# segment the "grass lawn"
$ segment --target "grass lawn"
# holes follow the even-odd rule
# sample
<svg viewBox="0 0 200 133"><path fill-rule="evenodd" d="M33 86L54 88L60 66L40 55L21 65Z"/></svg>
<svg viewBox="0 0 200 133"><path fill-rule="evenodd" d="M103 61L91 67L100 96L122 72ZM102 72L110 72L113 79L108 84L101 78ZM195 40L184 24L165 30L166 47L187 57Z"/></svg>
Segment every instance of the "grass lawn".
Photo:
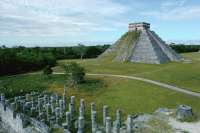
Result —
<svg viewBox="0 0 200 133"><path fill-rule="evenodd" d="M115 111L118 108L122 109L124 118L127 114L150 113L154 112L157 108L161 107L176 108L179 104L184 104L192 106L194 112L200 119L200 98L194 97L184 94L173 91L151 84L140 81L110 77L98 76L86 76L86 82L80 85L75 88L68 88L68 96L75 95L76 99L77 111L80 98L85 98L87 106L86 111L87 119L91 118L90 117L90 103L94 101L97 105L98 114L97 117L100 123L102 119L102 106L107 104L110 108L110 114L114 120ZM70 61L75 61L79 63L85 67L88 73L101 73L112 74L131 75L143 77L171 84L180 87L190 89L193 91L200 92L200 53L188 53L183 56L192 60L192 64L180 63L171 63L159 65L148 64L130 63L121 63L104 61L95 59L85 60L62 60L58 62L59 65L54 68L54 72L63 72L62 67L58 66ZM5 93L7 97L12 97L17 94L18 95L35 90L47 90L51 92L63 93L63 87L66 82L66 78L65 75L51 75L50 78L45 77L38 73L34 74L20 75L8 77L0 77L0 93L3 92Z"/></svg>
<svg viewBox="0 0 200 133"><path fill-rule="evenodd" d="M57 63L59 64L64 64L67 62L71 61L75 61L79 63L85 67L87 72L90 73L100 73L113 74L132 75L146 78L170 84L183 88L191 90L191 91L200 92L200 53L188 53L182 55L187 59L191 59L193 63L170 63L158 65L150 64L130 63L127 62L123 63L113 62L100 60L98 59L78 60L61 60ZM58 66L54 68L55 73L56 72L61 72L63 71L61 67L59 66Z"/></svg>
<svg viewBox="0 0 200 133"><path fill-rule="evenodd" d="M66 77L62 76L55 75L49 78L43 76L43 75L38 74L36 75L20 75L9 77L0 77L0 92L1 92L5 93L7 97L12 97L16 95L24 94L31 91L41 91L45 90L51 86L52 86L55 84L64 84L65 80L65 78Z"/></svg>
<svg viewBox="0 0 200 133"><path fill-rule="evenodd" d="M187 95L178 93L174 91L172 91L150 84L139 81L122 79L118 78L96 77L91 77L89 76L86 83L79 85L76 89L71 87L68 91L68 95L72 95L76 96L77 106L80 98L84 98L86 101L88 111L90 108L90 102L95 101L98 107L99 119L101 116L100 114L102 109L102 105L109 105L111 111L110 115L114 116L116 108L121 108L125 117L127 114L146 113L154 112L157 108L162 107L176 108L176 106L181 104L185 104L189 105L193 107L195 113L200 117L200 105L199 98L192 97ZM28 91L33 90L43 90L47 89L50 91L57 92L62 94L63 90L63 87L65 83L65 75L52 75L49 79L45 78L41 75L35 74L37 75L22 75L11 77L1 77L0 81L5 84L0 84L0 88L6 85L7 89L6 91L2 90L3 91L10 96L10 89L14 88L13 92L20 94L20 90Z"/></svg>

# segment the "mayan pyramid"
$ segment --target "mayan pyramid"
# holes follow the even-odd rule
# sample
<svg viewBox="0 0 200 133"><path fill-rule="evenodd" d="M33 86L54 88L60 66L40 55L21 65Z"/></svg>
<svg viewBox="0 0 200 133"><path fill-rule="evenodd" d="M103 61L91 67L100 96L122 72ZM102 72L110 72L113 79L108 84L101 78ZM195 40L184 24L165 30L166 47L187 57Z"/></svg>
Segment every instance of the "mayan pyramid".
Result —
<svg viewBox="0 0 200 133"><path fill-rule="evenodd" d="M122 36L118 41L109 48L102 54L98 58L103 59L114 61L126 62L124 61L133 62L147 63L154 64L159 64L168 62L173 61L179 61L183 58L182 57L169 47L155 32L150 30L150 24L148 23L143 22L141 23L133 23L129 24L128 29L129 27L129 31Z"/></svg>

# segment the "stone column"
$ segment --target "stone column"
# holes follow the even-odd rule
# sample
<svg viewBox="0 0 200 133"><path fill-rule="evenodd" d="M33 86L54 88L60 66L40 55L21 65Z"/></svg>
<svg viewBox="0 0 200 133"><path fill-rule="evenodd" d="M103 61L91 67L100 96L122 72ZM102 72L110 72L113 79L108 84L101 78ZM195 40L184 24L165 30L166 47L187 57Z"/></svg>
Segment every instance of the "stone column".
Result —
<svg viewBox="0 0 200 133"><path fill-rule="evenodd" d="M7 98L5 101L6 106L10 105L9 104L9 100Z"/></svg>
<svg viewBox="0 0 200 133"><path fill-rule="evenodd" d="M5 94L3 93L1 93L1 101L4 105L5 103Z"/></svg>
<svg viewBox="0 0 200 133"><path fill-rule="evenodd" d="M70 103L72 107L72 111L75 112L75 96L71 96L71 98Z"/></svg>
<svg viewBox="0 0 200 133"><path fill-rule="evenodd" d="M84 99L81 99L80 103L79 112L79 116L84 117L85 109L85 103Z"/></svg>
<svg viewBox="0 0 200 133"><path fill-rule="evenodd" d="M62 120L63 114L63 112L61 108L60 107L60 111L59 114L61 115L59 115Z"/></svg>
<svg viewBox="0 0 200 133"><path fill-rule="evenodd" d="M84 117L79 117L78 120L78 132L76 133L84 133L84 123L85 125L84 121Z"/></svg>
<svg viewBox="0 0 200 133"><path fill-rule="evenodd" d="M97 129L97 125L96 118L97 112L96 111L92 111L91 113L91 117L92 127L92 132L95 133L95 132Z"/></svg>
<svg viewBox="0 0 200 133"><path fill-rule="evenodd" d="M81 105L85 111L85 100L83 99L81 99L80 103L80 107Z"/></svg>
<svg viewBox="0 0 200 133"><path fill-rule="evenodd" d="M1 97L3 93L1 93L0 96L0 103L1 101Z"/></svg>
<svg viewBox="0 0 200 133"><path fill-rule="evenodd" d="M54 114L55 112L55 108L53 104L51 104L51 113Z"/></svg>
<svg viewBox="0 0 200 133"><path fill-rule="evenodd" d="M56 124L60 123L59 122L60 110L60 108L58 107L56 107L55 112L56 120Z"/></svg>
<svg viewBox="0 0 200 133"><path fill-rule="evenodd" d="M109 106L105 105L103 107L103 125L105 128L106 124L106 118L108 115L108 107Z"/></svg>
<svg viewBox="0 0 200 133"><path fill-rule="evenodd" d="M66 112L67 107L66 104L67 106L66 98L65 94L64 96L63 94L63 108Z"/></svg>
<svg viewBox="0 0 200 133"><path fill-rule="evenodd" d="M31 107L34 108L34 101L32 97L31 103Z"/></svg>
<svg viewBox="0 0 200 133"><path fill-rule="evenodd" d="M36 110L35 106L34 105L34 101L32 97L31 104L31 114L33 115Z"/></svg>
<svg viewBox="0 0 200 133"><path fill-rule="evenodd" d="M30 96L31 95L27 94L25 96L26 101L29 101Z"/></svg>
<svg viewBox="0 0 200 133"><path fill-rule="evenodd" d="M41 111L41 102L39 98L38 100L37 106L38 110L39 115Z"/></svg>
<svg viewBox="0 0 200 133"><path fill-rule="evenodd" d="M113 132L115 133L119 133L120 132L121 122L121 110L118 109L116 112L116 121L114 123Z"/></svg>
<svg viewBox="0 0 200 133"><path fill-rule="evenodd" d="M75 96L71 96L70 101L71 104L75 104Z"/></svg>
<svg viewBox="0 0 200 133"><path fill-rule="evenodd" d="M120 133L120 128L118 124L116 123L114 123L113 128L113 133Z"/></svg>
<svg viewBox="0 0 200 133"><path fill-rule="evenodd" d="M64 111L63 108L63 100L61 98L59 101L60 112L60 116L61 118Z"/></svg>
<svg viewBox="0 0 200 133"><path fill-rule="evenodd" d="M51 96L50 99L51 104L54 104L55 99L53 98L55 97Z"/></svg>
<svg viewBox="0 0 200 133"><path fill-rule="evenodd" d="M74 113L74 107L70 102L69 105L69 110L71 119L73 119L74 115L73 117Z"/></svg>
<svg viewBox="0 0 200 133"><path fill-rule="evenodd" d="M44 98L44 104L47 104L48 102L48 95L45 94L43 98Z"/></svg>
<svg viewBox="0 0 200 133"><path fill-rule="evenodd" d="M11 105L12 110L15 111L16 107L16 103L14 102L12 102Z"/></svg>
<svg viewBox="0 0 200 133"><path fill-rule="evenodd" d="M59 97L57 93L55 96L56 105L58 106L59 104Z"/></svg>
<svg viewBox="0 0 200 133"><path fill-rule="evenodd" d="M18 102L18 97L14 97L14 101L17 102Z"/></svg>
<svg viewBox="0 0 200 133"><path fill-rule="evenodd" d="M94 102L91 103L91 114L92 112L92 111L96 111L96 106Z"/></svg>
<svg viewBox="0 0 200 133"><path fill-rule="evenodd" d="M49 123L50 117L50 106L52 105L48 104L46 106L46 112L47 120Z"/></svg>
<svg viewBox="0 0 200 133"><path fill-rule="evenodd" d="M66 112L66 122L68 126L68 129L70 129L71 125L71 116L70 112Z"/></svg>
<svg viewBox="0 0 200 133"><path fill-rule="evenodd" d="M121 115L122 113L120 109L119 108L116 112L116 121L119 126L120 128L121 126Z"/></svg>
<svg viewBox="0 0 200 133"><path fill-rule="evenodd" d="M66 101L67 97L66 99L67 95L67 89L65 85L64 87L63 100L63 104L65 111L66 109L66 105L67 103Z"/></svg>
<svg viewBox="0 0 200 133"><path fill-rule="evenodd" d="M128 115L127 120L127 133L132 133L132 124L133 126L132 116L130 115Z"/></svg>
<svg viewBox="0 0 200 133"><path fill-rule="evenodd" d="M112 129L111 121L111 117L106 117L106 133L111 133Z"/></svg>

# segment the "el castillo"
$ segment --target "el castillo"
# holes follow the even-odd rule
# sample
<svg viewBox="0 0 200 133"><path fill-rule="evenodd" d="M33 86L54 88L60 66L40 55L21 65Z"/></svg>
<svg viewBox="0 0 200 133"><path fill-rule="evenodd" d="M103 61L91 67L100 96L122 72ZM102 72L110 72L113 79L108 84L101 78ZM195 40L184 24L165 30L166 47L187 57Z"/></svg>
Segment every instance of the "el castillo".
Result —
<svg viewBox="0 0 200 133"><path fill-rule="evenodd" d="M72 1L62 0L35 0L31 1L25 0L0 0L0 133L200 133L200 40L199 23L200 5L199 1L194 0L190 1L185 0L151 1L143 1L104 0L100 1L94 0L76 0Z"/></svg>
<svg viewBox="0 0 200 133"><path fill-rule="evenodd" d="M149 63L156 64L165 63L171 61L180 61L182 57L179 55L166 44L155 32L150 30L150 24L148 23L142 22L140 23L133 23L129 24L129 31L122 36L116 43L103 54L100 56L105 57L110 56L116 61L127 61L134 62Z"/></svg>

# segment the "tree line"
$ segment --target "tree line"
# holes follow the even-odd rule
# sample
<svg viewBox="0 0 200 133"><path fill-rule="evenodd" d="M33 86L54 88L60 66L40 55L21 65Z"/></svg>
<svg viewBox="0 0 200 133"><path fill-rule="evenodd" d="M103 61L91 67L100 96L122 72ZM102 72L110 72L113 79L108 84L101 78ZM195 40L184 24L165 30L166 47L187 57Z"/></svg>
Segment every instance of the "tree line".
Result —
<svg viewBox="0 0 200 133"><path fill-rule="evenodd" d="M0 48L0 75L6 75L22 73L32 71L39 70L46 67L51 67L56 65L56 60L63 59L78 59L95 58L97 57L107 49L110 45L106 44L107 45L87 46L80 44L79 45L71 47L40 47L28 48L21 46L9 48L2 46ZM200 50L200 45L180 45L170 44L170 47L179 53L194 52L196 52Z"/></svg>
<svg viewBox="0 0 200 133"><path fill-rule="evenodd" d="M81 44L77 45L79 46L69 47L40 47L28 48L21 46L9 48L2 46L0 48L0 76L3 75L7 75L23 73L32 71L39 70L48 66L52 67L56 65L56 60L61 59L66 59L95 58L109 47L109 45L97 46L85 46Z"/></svg>
<svg viewBox="0 0 200 133"><path fill-rule="evenodd" d="M187 45L181 44L177 45L173 43L169 45L171 46L170 47L176 51L176 52L181 53L194 52L198 52L200 49L200 45Z"/></svg>

